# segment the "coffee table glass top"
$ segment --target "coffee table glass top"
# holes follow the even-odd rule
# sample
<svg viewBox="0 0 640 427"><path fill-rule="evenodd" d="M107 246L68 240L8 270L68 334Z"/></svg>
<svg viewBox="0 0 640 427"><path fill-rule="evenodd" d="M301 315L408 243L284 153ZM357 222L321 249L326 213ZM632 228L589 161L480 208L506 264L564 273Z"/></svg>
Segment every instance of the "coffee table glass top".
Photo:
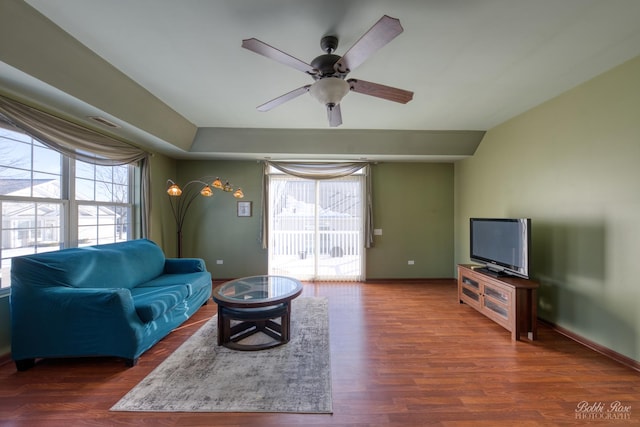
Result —
<svg viewBox="0 0 640 427"><path fill-rule="evenodd" d="M293 299L301 293L302 289L302 284L294 278L283 276L261 275L242 278L230 281L223 284L214 291L213 299L216 301L221 301L230 306L264 306L270 303L286 301L288 299Z"/></svg>

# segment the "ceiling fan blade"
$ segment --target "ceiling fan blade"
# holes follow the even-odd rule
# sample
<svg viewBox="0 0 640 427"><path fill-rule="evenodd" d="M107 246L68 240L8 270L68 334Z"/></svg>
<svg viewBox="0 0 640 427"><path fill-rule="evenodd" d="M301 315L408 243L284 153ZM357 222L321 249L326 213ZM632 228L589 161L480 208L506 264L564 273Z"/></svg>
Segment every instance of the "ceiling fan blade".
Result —
<svg viewBox="0 0 640 427"><path fill-rule="evenodd" d="M349 83L351 90L355 92L380 98L387 100L405 104L413 99L413 92L393 87L356 79L348 79L347 82Z"/></svg>
<svg viewBox="0 0 640 427"><path fill-rule="evenodd" d="M301 95L309 91L310 84L296 89L269 101L257 107L257 110L264 112L268 111L280 105Z"/></svg>
<svg viewBox="0 0 640 427"><path fill-rule="evenodd" d="M327 113L330 126L331 127L336 127L341 125L342 123L342 117L341 113L340 104L338 104L332 107L327 106Z"/></svg>
<svg viewBox="0 0 640 427"><path fill-rule="evenodd" d="M385 15L375 24L338 60L334 66L339 72L347 72L352 71L366 60L370 56L397 36L404 31L398 19Z"/></svg>
<svg viewBox="0 0 640 427"><path fill-rule="evenodd" d="M317 74L317 71L310 65L294 57L255 38L247 39L242 41L242 47L288 66L292 67L303 72L313 75Z"/></svg>

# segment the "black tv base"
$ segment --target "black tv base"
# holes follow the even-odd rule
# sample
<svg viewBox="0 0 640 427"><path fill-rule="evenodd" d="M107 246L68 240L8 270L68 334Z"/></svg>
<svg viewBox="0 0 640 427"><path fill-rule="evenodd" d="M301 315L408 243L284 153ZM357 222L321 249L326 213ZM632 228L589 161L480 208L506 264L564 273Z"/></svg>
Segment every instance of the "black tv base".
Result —
<svg viewBox="0 0 640 427"><path fill-rule="evenodd" d="M490 269L491 268L484 266L486 267L474 268L474 271L476 271L490 276L496 278L510 276L509 274L503 271Z"/></svg>

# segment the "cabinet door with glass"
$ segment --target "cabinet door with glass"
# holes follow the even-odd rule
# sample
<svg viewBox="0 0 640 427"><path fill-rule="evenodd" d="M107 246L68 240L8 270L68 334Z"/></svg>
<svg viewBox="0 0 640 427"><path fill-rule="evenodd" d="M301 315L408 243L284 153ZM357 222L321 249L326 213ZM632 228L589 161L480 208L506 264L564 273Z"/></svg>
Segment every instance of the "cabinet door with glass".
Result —
<svg viewBox="0 0 640 427"><path fill-rule="evenodd" d="M482 307L487 316L491 318L498 323L506 327L510 326L513 315L511 311L513 295L513 289L498 284L490 283L484 283L483 288Z"/></svg>
<svg viewBox="0 0 640 427"><path fill-rule="evenodd" d="M481 300L481 286L479 281L469 276L470 275L461 274L459 278L460 283L459 286L459 293L460 291L459 299L470 305L479 310L481 306L480 298Z"/></svg>

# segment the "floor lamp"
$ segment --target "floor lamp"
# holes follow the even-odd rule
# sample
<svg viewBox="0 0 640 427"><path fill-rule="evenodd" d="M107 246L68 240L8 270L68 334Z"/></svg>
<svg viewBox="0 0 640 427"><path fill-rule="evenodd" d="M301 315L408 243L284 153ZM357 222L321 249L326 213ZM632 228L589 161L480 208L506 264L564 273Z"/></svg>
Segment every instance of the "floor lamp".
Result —
<svg viewBox="0 0 640 427"><path fill-rule="evenodd" d="M215 189L228 193L232 193L235 198L243 198L244 196L241 187L234 191L228 181L224 185L218 177L211 181L211 177L202 177L197 179L187 182L182 188L171 179L167 179L167 190L173 215L176 222L177 240L177 257L182 258L182 229L187 211L193 202L198 196L207 197L212 197Z"/></svg>

